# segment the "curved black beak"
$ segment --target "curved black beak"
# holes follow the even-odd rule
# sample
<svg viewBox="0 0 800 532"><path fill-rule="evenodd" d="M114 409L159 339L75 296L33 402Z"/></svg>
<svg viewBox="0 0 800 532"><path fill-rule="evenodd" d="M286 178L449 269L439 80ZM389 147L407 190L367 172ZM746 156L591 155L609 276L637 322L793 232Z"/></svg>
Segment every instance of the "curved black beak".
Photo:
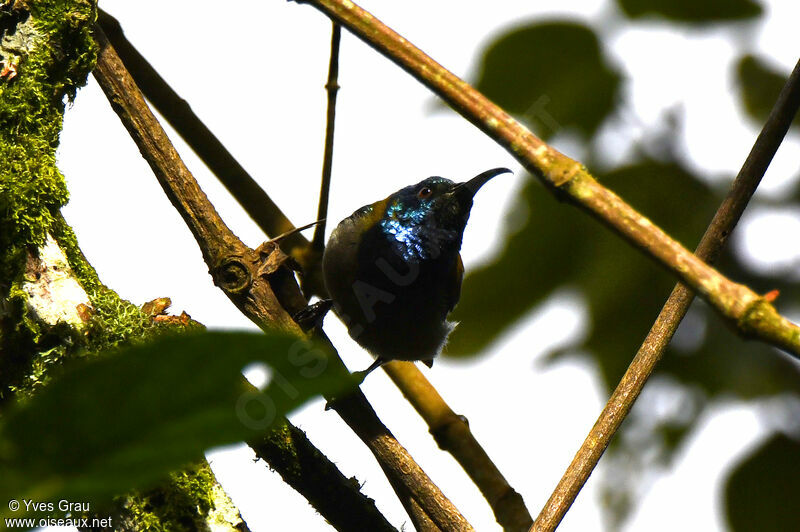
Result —
<svg viewBox="0 0 800 532"><path fill-rule="evenodd" d="M506 168L495 168L486 171L465 182L456 184L445 194L441 198L443 208L438 209L438 217L440 224L445 227L453 227L462 233L468 219L473 203L474 196L481 187L491 179L500 174L512 172Z"/></svg>
<svg viewBox="0 0 800 532"><path fill-rule="evenodd" d="M511 170L503 167L495 168L481 173L463 184L463 186L469 190L473 195L486 183L491 179L498 175L505 173L511 173Z"/></svg>
<svg viewBox="0 0 800 532"><path fill-rule="evenodd" d="M460 196L467 196L471 199L483 185L496 176L505 173L511 173L511 170L501 167L488 170L483 172L468 181L457 184L452 191Z"/></svg>

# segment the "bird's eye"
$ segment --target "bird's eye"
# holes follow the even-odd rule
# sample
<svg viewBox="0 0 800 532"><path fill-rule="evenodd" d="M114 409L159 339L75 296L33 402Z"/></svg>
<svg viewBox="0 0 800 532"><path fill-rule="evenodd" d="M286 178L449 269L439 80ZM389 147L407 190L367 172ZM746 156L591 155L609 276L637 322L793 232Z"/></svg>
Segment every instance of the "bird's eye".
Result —
<svg viewBox="0 0 800 532"><path fill-rule="evenodd" d="M426 186L421 188L418 192L418 198L423 199L427 198L432 195L432 190L430 187Z"/></svg>

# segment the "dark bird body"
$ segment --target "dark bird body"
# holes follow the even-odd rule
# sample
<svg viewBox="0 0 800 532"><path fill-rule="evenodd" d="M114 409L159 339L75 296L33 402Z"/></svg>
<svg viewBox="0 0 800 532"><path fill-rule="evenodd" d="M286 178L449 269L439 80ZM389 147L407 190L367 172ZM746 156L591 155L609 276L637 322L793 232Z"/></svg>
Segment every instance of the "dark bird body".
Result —
<svg viewBox="0 0 800 532"><path fill-rule="evenodd" d="M442 177L432 177L398 191L385 199L359 209L339 224L332 233L323 256L323 272L326 286L337 313L347 325L350 336L377 358L371 369L389 360L421 360L430 365L441 350L454 326L445 319L459 301L463 272L460 250L463 234L477 190L491 178L509 170L500 168L485 172L465 183L457 184Z"/></svg>

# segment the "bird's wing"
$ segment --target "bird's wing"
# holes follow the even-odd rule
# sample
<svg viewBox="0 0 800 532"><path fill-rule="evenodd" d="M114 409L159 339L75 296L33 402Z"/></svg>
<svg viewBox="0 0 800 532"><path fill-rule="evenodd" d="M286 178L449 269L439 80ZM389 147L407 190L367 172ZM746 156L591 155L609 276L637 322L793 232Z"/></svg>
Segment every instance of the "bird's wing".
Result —
<svg viewBox="0 0 800 532"><path fill-rule="evenodd" d="M448 287L447 296L448 312L453 310L460 298L461 287L464 273L464 268L460 253L457 255L452 274L450 276L450 283Z"/></svg>

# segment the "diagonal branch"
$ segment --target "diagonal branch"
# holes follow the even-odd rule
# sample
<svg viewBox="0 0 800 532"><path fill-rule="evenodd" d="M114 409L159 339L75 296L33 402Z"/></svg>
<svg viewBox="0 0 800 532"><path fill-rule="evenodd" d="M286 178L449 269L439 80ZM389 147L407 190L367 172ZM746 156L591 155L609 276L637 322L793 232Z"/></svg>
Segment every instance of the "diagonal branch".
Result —
<svg viewBox="0 0 800 532"><path fill-rule="evenodd" d="M754 292L746 286L733 282L706 264L612 192L597 182L584 166L559 152L542 141L521 124L465 82L447 70L373 16L349 0L306 0L311 5L342 25L412 75L468 120L511 153L524 167L536 176L553 192L586 211L669 270L711 305L742 336L755 338L774 345L795 356L800 358L800 328L779 314L769 299Z"/></svg>
<svg viewBox="0 0 800 532"><path fill-rule="evenodd" d="M678 283L672 292L631 364L551 496L537 518L531 530L538 532L555 530L577 496L646 383L694 298L694 293L684 285ZM753 147L723 203L719 207L696 249L696 255L709 263L715 262L762 178L800 106L800 62L798 62L782 91Z"/></svg>
<svg viewBox="0 0 800 532"><path fill-rule="evenodd" d="M178 95L126 38L118 21L103 10L98 9L98 22L146 98L179 134L226 188L239 202L247 213L268 236L273 237L291 231L295 227L288 218L225 147L222 143L205 125L193 111L188 103ZM295 233L282 240L282 249L291 255L297 249L303 249L310 244L301 234Z"/></svg>
<svg viewBox="0 0 800 532"><path fill-rule="evenodd" d="M249 442L249 446L255 451L257 457L266 461L270 467L279 473L284 481L305 497L314 508L335 528L342 531L355 530L371 530L387 532L396 531L377 508L374 501L362 493L356 478L346 478L337 467L318 449L310 442L305 433L285 419L281 419L281 425L275 430L271 430L264 438Z"/></svg>
<svg viewBox="0 0 800 532"><path fill-rule="evenodd" d="M441 530L427 515L416 502L412 495L398 482L387 476L400 501L410 518L414 527L417 532L441 532Z"/></svg>
<svg viewBox="0 0 800 532"><path fill-rule="evenodd" d="M101 48L94 74L109 101L140 150L173 205L180 213L198 243L215 283L248 318L265 330L284 330L301 337L305 334L291 316L305 308L306 302L286 264L287 258L274 242L267 242L255 250L244 245L226 226L178 155L165 133L145 102L141 93L100 28L96 26L95 35ZM332 401L331 406L366 444L392 482L402 486L435 524L445 530L473 530L469 524L382 423L360 390ZM342 371L346 371L340 359L336 356L330 360Z"/></svg>
<svg viewBox="0 0 800 532"><path fill-rule="evenodd" d="M94 75L121 120L153 171L160 185L189 228L198 244L214 281L243 313L261 327L267 325L290 333L301 334L299 327L285 312L271 286L262 276L250 276L250 265L260 261L257 253L245 245L225 224L180 158L164 131L145 103L143 96L100 29L96 26L96 37L101 47Z"/></svg>
<svg viewBox="0 0 800 532"><path fill-rule="evenodd" d="M331 405L350 427L368 446L395 489L404 505L408 508L406 495L410 495L429 518L439 529L446 531L472 531L472 527L417 464L411 460L406 451L382 423L368 404L370 415L366 416L361 393L349 395L334 401Z"/></svg>
<svg viewBox="0 0 800 532"><path fill-rule="evenodd" d="M507 531L519 531L528 530L533 521L520 494L513 489L473 435L465 418L455 413L417 367L412 363L401 361L393 361L382 366L382 367L427 424L430 431L440 448L451 453L483 494L493 511L497 522Z"/></svg>

